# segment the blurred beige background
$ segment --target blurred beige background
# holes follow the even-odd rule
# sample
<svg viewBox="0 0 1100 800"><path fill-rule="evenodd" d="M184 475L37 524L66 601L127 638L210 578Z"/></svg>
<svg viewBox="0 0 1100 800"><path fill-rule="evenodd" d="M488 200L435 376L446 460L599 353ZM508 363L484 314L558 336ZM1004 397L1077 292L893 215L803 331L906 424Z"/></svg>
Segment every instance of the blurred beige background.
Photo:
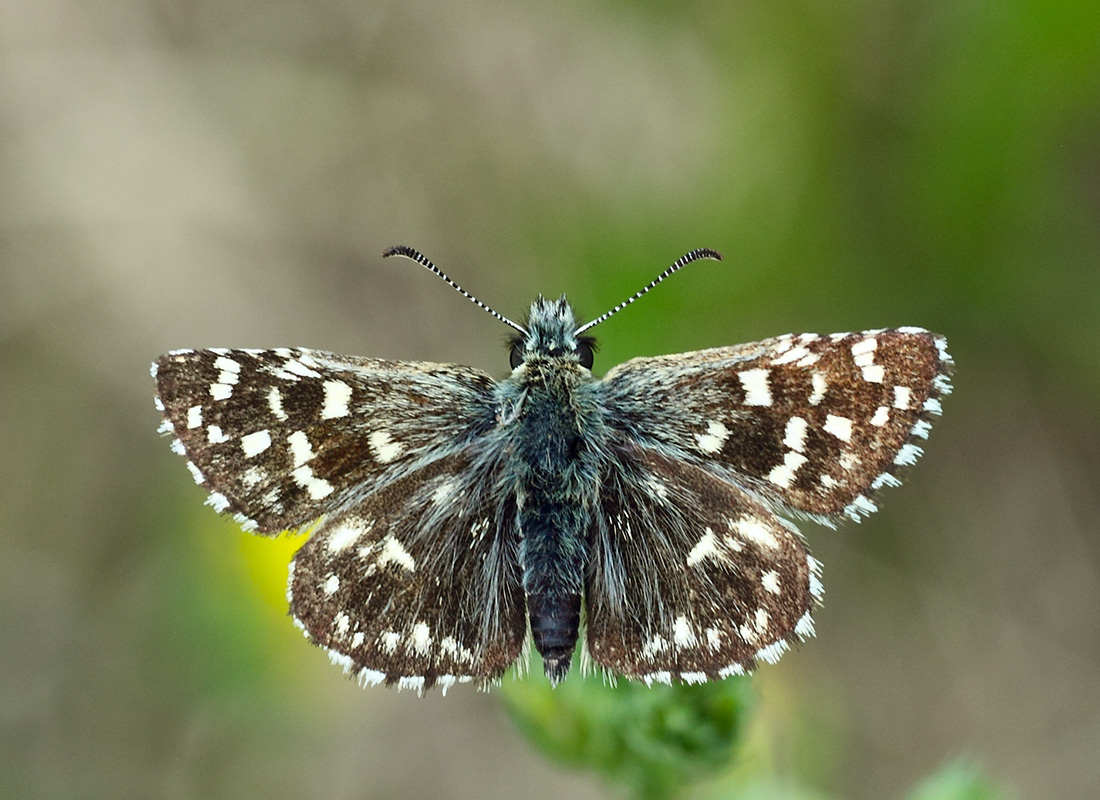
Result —
<svg viewBox="0 0 1100 800"><path fill-rule="evenodd" d="M535 294L567 293L586 319L607 310L693 246L723 250L724 264L697 263L600 329L599 373L627 357L734 343L792 331L922 325L946 334L958 364L956 388L907 487L886 494L881 514L835 531L802 525L826 572L817 639L759 672L758 768L844 798L894 798L944 763L966 754L1021 797L1100 797L1100 541L1097 521L1100 456L1100 21L1093 3L738 3L258 2L0 1L0 504L0 794L7 797L606 798L600 783L547 763L512 730L496 695L454 690L447 698L356 688L290 625L280 591L290 544L249 540L202 505L203 494L157 435L148 362L173 347L299 345L373 356L464 362L504 375L506 329L414 265L379 258L387 244L413 244L500 313L519 317Z"/></svg>

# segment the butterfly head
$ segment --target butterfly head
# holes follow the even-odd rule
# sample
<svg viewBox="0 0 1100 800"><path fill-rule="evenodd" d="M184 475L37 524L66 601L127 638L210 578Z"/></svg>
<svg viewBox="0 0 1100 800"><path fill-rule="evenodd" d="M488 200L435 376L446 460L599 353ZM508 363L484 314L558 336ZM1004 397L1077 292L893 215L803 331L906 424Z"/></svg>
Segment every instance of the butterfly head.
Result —
<svg viewBox="0 0 1100 800"><path fill-rule="evenodd" d="M593 337L578 335L574 311L563 296L557 300L549 300L539 296L531 306L525 330L512 338L510 361L513 370L530 360L575 362L586 369L591 369L596 346Z"/></svg>

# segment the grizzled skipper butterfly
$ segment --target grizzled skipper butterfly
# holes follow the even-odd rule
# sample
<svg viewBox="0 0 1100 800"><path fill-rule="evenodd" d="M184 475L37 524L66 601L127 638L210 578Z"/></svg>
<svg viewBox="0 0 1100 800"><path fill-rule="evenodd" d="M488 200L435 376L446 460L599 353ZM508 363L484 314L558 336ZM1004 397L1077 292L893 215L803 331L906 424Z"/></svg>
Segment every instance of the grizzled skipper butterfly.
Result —
<svg viewBox="0 0 1100 800"><path fill-rule="evenodd" d="M231 512L245 529L268 535L321 521L291 563L288 596L295 623L361 684L393 684L418 691L472 681L486 686L525 653L529 633L553 684L565 678L579 639L584 657L610 672L651 683L694 683L746 673L760 660L775 662L791 643L813 635L812 609L822 595L818 565L785 513L828 524L873 513L875 491L897 484L896 470L915 462L949 385L952 363L943 337L912 327L851 333L786 335L747 344L627 361L597 379L591 371L595 342L585 333L694 260L721 256L709 249L690 251L634 296L583 326L565 299L536 299L523 326L488 309L410 247L392 247L383 254L412 258L517 332L511 343L511 375L500 381L469 367L419 362L399 362L302 349L173 351L152 364L162 428L217 512Z"/></svg>

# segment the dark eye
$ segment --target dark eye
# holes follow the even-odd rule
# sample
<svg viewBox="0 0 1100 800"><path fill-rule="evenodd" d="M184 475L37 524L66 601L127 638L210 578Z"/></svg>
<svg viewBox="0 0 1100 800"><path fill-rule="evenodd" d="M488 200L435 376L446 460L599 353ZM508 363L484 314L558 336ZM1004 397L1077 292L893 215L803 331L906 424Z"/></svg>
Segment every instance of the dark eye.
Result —
<svg viewBox="0 0 1100 800"><path fill-rule="evenodd" d="M576 350L581 366L587 369L591 369L594 361L594 350L592 344L584 339L578 342Z"/></svg>
<svg viewBox="0 0 1100 800"><path fill-rule="evenodd" d="M525 351L524 343L522 341L518 341L513 344L510 353L510 365L513 370L523 363Z"/></svg>

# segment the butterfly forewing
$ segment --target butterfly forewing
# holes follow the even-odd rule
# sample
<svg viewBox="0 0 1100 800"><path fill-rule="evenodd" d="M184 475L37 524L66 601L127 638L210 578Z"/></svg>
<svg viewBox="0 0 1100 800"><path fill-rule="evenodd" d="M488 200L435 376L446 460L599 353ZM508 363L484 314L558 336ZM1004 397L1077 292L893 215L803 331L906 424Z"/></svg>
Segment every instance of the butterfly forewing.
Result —
<svg viewBox="0 0 1100 800"><path fill-rule="evenodd" d="M877 509L869 494L883 486L895 484L897 468L913 463L922 452L915 440L926 438L931 418L940 412L940 396L950 391L948 376L952 364L942 338L918 328L857 333L788 335L751 344L652 358L636 358L610 371L605 379L611 418L643 442L668 450L709 469L777 506L825 519L842 514L856 519Z"/></svg>
<svg viewBox="0 0 1100 800"><path fill-rule="evenodd" d="M591 539L594 543L587 581L587 649L592 660L610 671L651 682L695 682L749 672L758 658L774 661L790 643L813 632L809 612L821 593L816 562L809 556L798 534L745 492L698 467L648 450L624 444L619 450L621 458L601 486L601 512L594 521Z"/></svg>
<svg viewBox="0 0 1100 800"><path fill-rule="evenodd" d="M171 353L154 363L158 402L166 419L161 431L175 435L173 449L187 457L194 480L212 493L208 501L216 510L235 513L246 528L269 534L304 525L327 511L350 505L376 488L459 450L493 423L492 380L477 370L454 366L350 357L302 349L274 350L190 350Z"/></svg>
<svg viewBox="0 0 1100 800"><path fill-rule="evenodd" d="M289 589L292 614L307 635L328 650L332 659L365 684L385 682L418 689L469 681L482 682L498 678L519 655L527 632L519 573L513 505L489 492L471 492L471 487L497 484L492 475L479 476L467 456L447 457L378 491L354 508L327 518L293 560Z"/></svg>

